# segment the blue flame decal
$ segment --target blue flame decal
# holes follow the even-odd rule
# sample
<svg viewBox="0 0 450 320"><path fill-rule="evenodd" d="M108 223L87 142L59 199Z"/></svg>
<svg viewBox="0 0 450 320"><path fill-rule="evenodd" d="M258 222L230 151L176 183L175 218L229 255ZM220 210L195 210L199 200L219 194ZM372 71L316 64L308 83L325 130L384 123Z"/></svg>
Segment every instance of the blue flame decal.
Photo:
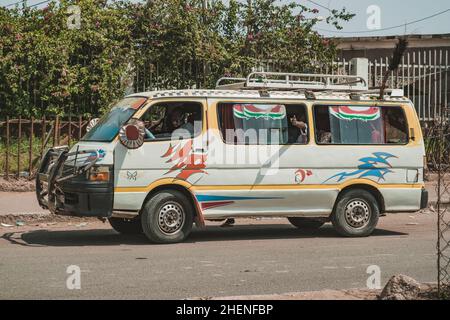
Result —
<svg viewBox="0 0 450 320"><path fill-rule="evenodd" d="M377 178L379 182L381 180L385 180L385 174L393 172L390 168L392 168L391 164L388 161L389 158L398 158L391 154L383 152L372 153L373 157L365 157L358 160L363 163L358 166L357 170L350 172L342 172L335 175L323 182L323 184L333 179L338 178L337 182L340 182L350 177L358 176L358 178ZM379 168L380 165L384 165L389 167L389 168Z"/></svg>

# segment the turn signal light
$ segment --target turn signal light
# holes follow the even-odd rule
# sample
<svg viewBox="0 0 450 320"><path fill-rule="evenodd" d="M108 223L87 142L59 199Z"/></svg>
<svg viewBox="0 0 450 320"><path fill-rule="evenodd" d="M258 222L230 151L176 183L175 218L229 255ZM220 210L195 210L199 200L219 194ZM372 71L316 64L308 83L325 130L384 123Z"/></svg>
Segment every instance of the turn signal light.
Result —
<svg viewBox="0 0 450 320"><path fill-rule="evenodd" d="M109 173L107 172L94 172L90 174L90 181L109 181Z"/></svg>

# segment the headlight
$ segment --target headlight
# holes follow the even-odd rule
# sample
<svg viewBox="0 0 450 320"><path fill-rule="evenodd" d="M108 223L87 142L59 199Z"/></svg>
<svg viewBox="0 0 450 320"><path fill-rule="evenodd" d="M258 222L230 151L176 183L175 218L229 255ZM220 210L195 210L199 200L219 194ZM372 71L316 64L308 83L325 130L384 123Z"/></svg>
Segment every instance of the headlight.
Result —
<svg viewBox="0 0 450 320"><path fill-rule="evenodd" d="M88 172L88 181L104 182L108 182L110 179L110 167L106 166L93 166Z"/></svg>

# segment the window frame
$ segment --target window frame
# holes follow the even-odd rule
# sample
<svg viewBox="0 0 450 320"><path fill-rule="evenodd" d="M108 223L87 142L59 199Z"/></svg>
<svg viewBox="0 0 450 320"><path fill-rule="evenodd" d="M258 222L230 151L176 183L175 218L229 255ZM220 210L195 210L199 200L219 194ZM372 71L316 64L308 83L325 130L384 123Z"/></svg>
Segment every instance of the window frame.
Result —
<svg viewBox="0 0 450 320"><path fill-rule="evenodd" d="M216 104L216 109L218 130L223 143L228 145L241 146L267 146L271 145L286 146L305 146L311 143L311 127L308 107L306 103L302 102L294 103L296 102L288 102L266 101L260 101L240 100L236 101L218 101ZM219 109L222 107L220 106L226 104L230 105L237 104L279 104L283 105L287 108L289 106L301 106L304 108L306 121L308 126L307 135L307 142L303 144L297 143L275 144L243 143L245 144L228 143L223 135L222 126Z"/></svg>
<svg viewBox="0 0 450 320"><path fill-rule="evenodd" d="M314 143L319 146L369 146L367 147L374 146L405 146L409 145L411 141L410 134L410 128L407 116L403 105L379 105L367 104L329 103L330 104L324 103L316 103L312 105L312 113L314 125ZM375 106L381 108L399 108L404 116L406 123L407 132L406 133L406 143L388 144L390 143L376 144L353 144L319 143L318 140L317 133L318 131L316 125L317 121L316 120L316 107L334 107L337 106L363 107Z"/></svg>
<svg viewBox="0 0 450 320"><path fill-rule="evenodd" d="M182 139L172 140L171 137L165 138L145 139L144 138L144 143L148 143L166 141L185 141L189 140L194 139L202 135L204 131L204 125L205 117L204 113L206 109L205 110L205 105L203 102L195 100L195 101L191 100L179 99L174 99L172 100L153 100L148 107L142 114L139 118L141 120L150 109L155 106L159 104L163 104L165 103L169 104L174 103L194 103L199 105L200 107L201 114L202 130L197 134L196 135L194 131L194 135L190 137L185 139L185 138ZM167 113L167 109L166 107L166 111Z"/></svg>

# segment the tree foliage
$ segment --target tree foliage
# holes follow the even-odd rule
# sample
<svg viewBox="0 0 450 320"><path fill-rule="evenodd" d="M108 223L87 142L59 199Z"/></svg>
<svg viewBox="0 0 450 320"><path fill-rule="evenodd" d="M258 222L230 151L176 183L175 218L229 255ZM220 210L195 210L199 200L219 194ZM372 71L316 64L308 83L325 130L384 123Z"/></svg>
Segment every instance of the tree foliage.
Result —
<svg viewBox="0 0 450 320"><path fill-rule="evenodd" d="M150 89L197 88L212 88L217 79L224 75L243 76L263 61L272 60L282 64L285 71L299 72L316 70L318 66L329 63L335 58L336 46L313 30L318 21L318 9L296 4L278 5L275 0L255 0L246 2L231 0L226 3L219 1L211 1L206 8L203 0L152 0L136 4L130 1L82 0L62 0L58 2L52 2L45 8L28 8L24 6L11 9L0 8L0 116L20 114L24 116L97 114L105 111L110 103L124 95L129 87ZM78 5L81 10L81 29L69 29L66 24L69 17L68 9L70 5ZM352 15L345 11L331 10L326 18L327 22L339 27L341 22L351 19Z"/></svg>

